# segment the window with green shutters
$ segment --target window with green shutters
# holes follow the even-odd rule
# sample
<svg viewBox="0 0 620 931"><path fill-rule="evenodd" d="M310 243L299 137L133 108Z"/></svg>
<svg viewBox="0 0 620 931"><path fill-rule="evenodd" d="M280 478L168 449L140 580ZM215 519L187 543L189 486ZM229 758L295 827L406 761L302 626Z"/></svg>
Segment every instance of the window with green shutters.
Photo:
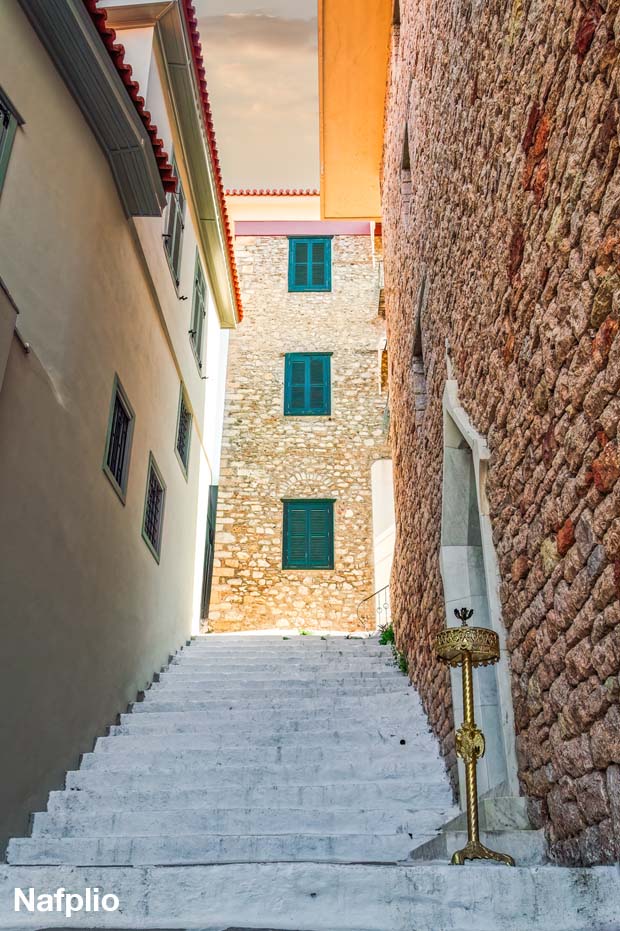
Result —
<svg viewBox="0 0 620 931"><path fill-rule="evenodd" d="M334 569L334 514L333 499L307 499L305 500L287 500L283 502L284 509L283 518L283 555L282 564L284 569Z"/></svg>
<svg viewBox="0 0 620 931"><path fill-rule="evenodd" d="M289 238L289 270L288 281L289 291L331 291L331 238L305 237L305 238Z"/></svg>
<svg viewBox="0 0 620 931"><path fill-rule="evenodd" d="M329 415L331 411L331 353L295 353L285 355L285 377L284 410L285 415L315 416L320 415Z"/></svg>
<svg viewBox="0 0 620 931"><path fill-rule="evenodd" d="M203 363L203 348L207 301L206 283L199 256L197 251L196 256L192 304L192 320L189 335L199 368L202 369Z"/></svg>
<svg viewBox="0 0 620 931"><path fill-rule="evenodd" d="M173 159L173 167L177 182L175 191L168 195L168 201L164 239L166 251L177 288L180 281L180 273L183 235L185 218L185 198L176 163Z"/></svg>

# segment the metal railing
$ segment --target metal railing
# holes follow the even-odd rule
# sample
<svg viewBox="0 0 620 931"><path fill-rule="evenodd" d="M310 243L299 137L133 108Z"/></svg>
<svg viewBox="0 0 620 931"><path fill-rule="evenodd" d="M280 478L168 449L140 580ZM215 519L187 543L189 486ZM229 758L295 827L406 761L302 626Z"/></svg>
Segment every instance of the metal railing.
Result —
<svg viewBox="0 0 620 931"><path fill-rule="evenodd" d="M390 623L391 616L390 587L389 584L363 599L359 604L357 608L357 615L364 629L368 629L372 623L373 629L378 629Z"/></svg>

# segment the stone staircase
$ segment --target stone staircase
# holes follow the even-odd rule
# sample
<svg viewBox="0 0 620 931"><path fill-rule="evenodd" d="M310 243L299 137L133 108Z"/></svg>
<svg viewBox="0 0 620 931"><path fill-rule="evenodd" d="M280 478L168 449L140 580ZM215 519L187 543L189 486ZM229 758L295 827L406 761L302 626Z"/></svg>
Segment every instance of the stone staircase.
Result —
<svg viewBox="0 0 620 931"><path fill-rule="evenodd" d="M70 927L141 929L275 928L302 931L504 931L619 931L620 901L618 874L614 869L566 870L550 867L508 869L487 864L452 867L442 858L418 864L412 860L413 850L432 851L442 825L458 817L443 766L417 694L393 664L391 650L372 639L208 635L182 650L139 702L83 757L80 769L67 775L65 791L51 793L47 811L34 816L31 837L10 841L7 866L0 868L0 929L67 927L65 915L13 912L13 887L53 893L59 886L80 894L88 887L119 896L120 908L115 913L73 914ZM561 915L554 906L561 896Z"/></svg>

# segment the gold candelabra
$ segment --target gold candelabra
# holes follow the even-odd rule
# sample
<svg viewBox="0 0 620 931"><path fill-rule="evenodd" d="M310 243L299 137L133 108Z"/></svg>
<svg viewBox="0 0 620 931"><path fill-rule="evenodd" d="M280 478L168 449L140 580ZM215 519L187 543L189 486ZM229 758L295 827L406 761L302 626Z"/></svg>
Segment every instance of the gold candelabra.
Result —
<svg viewBox="0 0 620 931"><path fill-rule="evenodd" d="M466 859L488 859L514 866L514 860L511 856L493 851L481 843L479 835L479 821L477 779L477 762L485 753L485 737L475 722L474 707L473 668L480 665L485 666L495 663L500 657L499 638L495 632L487 628L469 627L467 622L473 614L472 610L463 608L454 612L461 623L461 627L447 628L438 635L435 642L435 651L442 662L452 667L461 666L464 720L456 735L456 752L465 762L466 778L467 820L468 840L464 848L455 852L452 857L452 864L462 865Z"/></svg>

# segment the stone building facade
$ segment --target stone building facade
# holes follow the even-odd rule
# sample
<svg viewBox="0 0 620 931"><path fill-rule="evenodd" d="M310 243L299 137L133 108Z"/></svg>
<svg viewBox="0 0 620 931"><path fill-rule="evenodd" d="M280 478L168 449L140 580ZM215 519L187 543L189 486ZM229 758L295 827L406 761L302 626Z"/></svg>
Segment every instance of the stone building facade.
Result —
<svg viewBox="0 0 620 931"><path fill-rule="evenodd" d="M452 769L456 761L448 674L432 656L433 637L451 615L446 547L458 510L445 505L456 489L449 484L453 450L461 450L474 466L486 584L484 615L496 617L508 654L505 726L513 713L517 776L535 826L545 826L551 857L566 864L610 862L620 857L620 464L618 431L620 375L620 172L618 161L620 2L516 1L509 3L399 0L392 33L383 183L386 295L397 532L392 591L397 638ZM464 426L464 442L451 443L447 435L460 420Z"/></svg>
<svg viewBox="0 0 620 931"><path fill-rule="evenodd" d="M231 338L218 510L213 586L208 624L215 631L274 628L351 630L358 628L357 603L373 591L371 465L387 455L383 415L386 399L381 391L379 343L385 324L379 314L379 239L372 236L370 223L329 225L307 220L302 229L331 237L331 291L288 291L290 236L300 224L236 221L236 253L246 314L244 325ZM285 500L334 500L334 568L283 569L283 520ZM331 414L320 416L291 416L284 413L286 355L293 353L331 353Z"/></svg>

